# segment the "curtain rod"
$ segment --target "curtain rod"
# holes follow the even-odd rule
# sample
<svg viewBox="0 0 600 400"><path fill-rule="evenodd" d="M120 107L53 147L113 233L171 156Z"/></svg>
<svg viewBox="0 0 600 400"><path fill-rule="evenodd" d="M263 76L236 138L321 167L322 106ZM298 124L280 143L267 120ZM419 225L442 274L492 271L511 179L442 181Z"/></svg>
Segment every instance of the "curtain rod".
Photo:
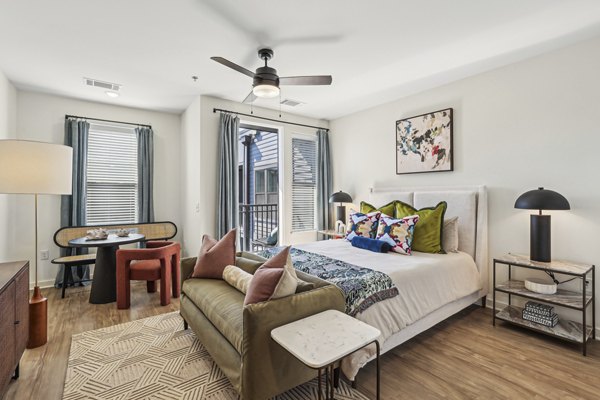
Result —
<svg viewBox="0 0 600 400"><path fill-rule="evenodd" d="M65 115L65 119L73 118L78 119L90 120L107 122L112 123L124 124L129 125L142 126L152 128L152 126L147 124L134 123L119 121L103 119L94 118L77 116L73 115Z"/></svg>
<svg viewBox="0 0 600 400"><path fill-rule="evenodd" d="M258 116L253 114L249 114L232 111L223 109L215 108L213 108L213 113L220 112L232 113L233 114L246 116L259 119L283 123L291 125L300 126L309 128L322 129L328 132L330 128L326 128L322 127L303 124L291 122L284 121L270 118Z"/></svg>

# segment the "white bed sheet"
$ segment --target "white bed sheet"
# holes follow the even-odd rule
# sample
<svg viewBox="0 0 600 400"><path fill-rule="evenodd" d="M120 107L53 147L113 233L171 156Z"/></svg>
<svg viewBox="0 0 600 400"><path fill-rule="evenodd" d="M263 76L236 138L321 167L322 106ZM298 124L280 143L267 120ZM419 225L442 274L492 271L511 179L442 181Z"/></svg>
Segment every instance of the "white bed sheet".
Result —
<svg viewBox="0 0 600 400"><path fill-rule="evenodd" d="M385 273L390 277L399 290L399 295L377 303L355 317L377 328L383 333L379 340L382 345L389 337L441 307L456 300L479 291L482 287L479 272L473 258L468 254L463 252L443 254L431 254L415 252L410 257L396 253L377 253L353 247L347 240L328 240L302 244L293 246L299 249L319 254L355 265L368 268ZM349 379L353 379L358 371L375 352L374 347L356 352L342 362L342 370Z"/></svg>

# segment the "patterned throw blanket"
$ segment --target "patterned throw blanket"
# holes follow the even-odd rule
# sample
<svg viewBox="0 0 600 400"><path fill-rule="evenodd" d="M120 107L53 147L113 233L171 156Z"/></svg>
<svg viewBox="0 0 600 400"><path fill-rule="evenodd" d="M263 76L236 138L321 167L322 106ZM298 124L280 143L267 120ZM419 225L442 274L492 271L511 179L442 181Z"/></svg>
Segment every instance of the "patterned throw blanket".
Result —
<svg viewBox="0 0 600 400"><path fill-rule="evenodd" d="M338 286L344 292L346 304L346 313L352 316L364 311L371 306L380 301L394 297L400 293L388 275L368 268L359 267L345 262L314 253L292 248L290 254L295 268L305 273L318 277ZM269 258L278 253L284 247L276 247L257 252L260 257Z"/></svg>

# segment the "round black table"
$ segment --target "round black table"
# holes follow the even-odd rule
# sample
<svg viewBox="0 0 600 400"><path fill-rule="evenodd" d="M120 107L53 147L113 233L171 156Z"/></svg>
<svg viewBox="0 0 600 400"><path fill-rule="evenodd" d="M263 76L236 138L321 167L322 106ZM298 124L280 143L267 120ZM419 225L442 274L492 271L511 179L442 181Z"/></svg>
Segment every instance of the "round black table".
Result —
<svg viewBox="0 0 600 400"><path fill-rule="evenodd" d="M89 240L86 237L74 239L69 241L69 245L73 247L83 247L88 248L93 247L97 247L96 260L89 302L93 304L102 304L116 302L116 252L120 245L128 244L143 241L146 237L141 234L130 233L128 237L120 237L111 233L107 239Z"/></svg>

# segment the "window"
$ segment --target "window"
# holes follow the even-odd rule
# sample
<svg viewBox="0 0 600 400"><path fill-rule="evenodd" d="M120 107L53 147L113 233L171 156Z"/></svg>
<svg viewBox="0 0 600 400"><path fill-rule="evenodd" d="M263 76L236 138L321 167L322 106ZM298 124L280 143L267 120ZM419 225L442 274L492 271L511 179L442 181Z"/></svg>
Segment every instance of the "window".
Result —
<svg viewBox="0 0 600 400"><path fill-rule="evenodd" d="M262 194L264 194L265 190L265 170L259 170L255 171L255 192L257 195Z"/></svg>
<svg viewBox="0 0 600 400"><path fill-rule="evenodd" d="M315 221L316 191L316 141L310 139L292 138L292 231L294 232L314 230L316 225Z"/></svg>
<svg viewBox="0 0 600 400"><path fill-rule="evenodd" d="M278 170L275 168L269 168L266 169L255 170L254 190L255 196L255 204L278 204Z"/></svg>
<svg viewBox="0 0 600 400"><path fill-rule="evenodd" d="M138 209L137 200L138 196L137 139L134 128L99 124L90 124L89 139L87 158L87 180L86 225L136 223L138 218Z"/></svg>
<svg viewBox="0 0 600 400"><path fill-rule="evenodd" d="M277 193L278 191L278 173L277 169L268 169L266 170L267 176L267 193L271 194L273 193Z"/></svg>

